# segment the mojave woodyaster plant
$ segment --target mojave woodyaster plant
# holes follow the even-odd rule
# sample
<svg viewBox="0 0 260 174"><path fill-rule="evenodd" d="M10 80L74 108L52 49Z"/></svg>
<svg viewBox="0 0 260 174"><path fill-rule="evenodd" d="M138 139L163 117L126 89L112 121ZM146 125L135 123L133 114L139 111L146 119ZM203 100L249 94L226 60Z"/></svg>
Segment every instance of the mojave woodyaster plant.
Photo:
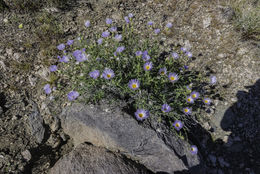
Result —
<svg viewBox="0 0 260 174"><path fill-rule="evenodd" d="M216 84L216 76L207 77L203 77L201 73L189 70L189 65L193 57L192 53L184 47L172 46L169 51L165 51L160 45L160 37L164 36L173 28L173 23L167 23L164 28L160 28L152 21L148 21L145 27L149 37L142 36L135 27L134 22L134 15L130 13L129 15L124 17L124 24L117 26L112 19L108 18L104 21L106 27L101 33L93 35L83 35L73 40L68 40L66 44L62 43L56 47L60 52L57 64L49 67L50 71L59 77L58 81L51 84L49 83L44 86L44 90L47 95L61 96L66 97L69 101L80 100L89 103L97 103L102 99L121 101L126 103L128 108L134 108L133 115L139 121L143 121L150 117L167 118L171 126L179 133L185 126L187 118L193 118L202 106L210 107L211 103L211 97L207 91L207 86ZM88 19L85 23L86 30L91 31L91 23ZM193 145L192 150L193 154L197 152L197 148Z"/></svg>

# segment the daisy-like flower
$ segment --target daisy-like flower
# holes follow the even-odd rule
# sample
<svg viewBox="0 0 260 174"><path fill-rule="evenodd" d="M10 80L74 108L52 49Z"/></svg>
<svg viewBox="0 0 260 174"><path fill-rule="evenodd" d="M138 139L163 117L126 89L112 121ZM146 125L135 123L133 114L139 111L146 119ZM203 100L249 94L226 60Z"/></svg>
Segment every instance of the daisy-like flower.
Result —
<svg viewBox="0 0 260 174"><path fill-rule="evenodd" d="M153 21L149 21L147 24L150 26L153 25Z"/></svg>
<svg viewBox="0 0 260 174"><path fill-rule="evenodd" d="M173 123L173 125L178 132L180 129L182 129L183 125L183 123L181 121L177 120Z"/></svg>
<svg viewBox="0 0 260 174"><path fill-rule="evenodd" d="M68 44L69 46L73 44L74 42L74 40L68 40L67 42L67 46Z"/></svg>
<svg viewBox="0 0 260 174"><path fill-rule="evenodd" d="M112 23L112 19L108 18L106 20L106 24L109 25L113 24Z"/></svg>
<svg viewBox="0 0 260 174"><path fill-rule="evenodd" d="M113 70L111 69L106 68L103 73L102 76L103 77L108 80L114 77L115 75Z"/></svg>
<svg viewBox="0 0 260 174"><path fill-rule="evenodd" d="M131 88L132 90L136 90L140 87L140 83L139 80L135 79L131 79L133 80L130 80L128 85L130 89Z"/></svg>
<svg viewBox="0 0 260 174"><path fill-rule="evenodd" d="M79 95L80 94L76 91L70 91L67 95L68 99L71 101L75 100Z"/></svg>
<svg viewBox="0 0 260 174"><path fill-rule="evenodd" d="M198 153L198 150L197 146L193 145L191 147L191 153L194 155Z"/></svg>
<svg viewBox="0 0 260 174"><path fill-rule="evenodd" d="M194 103L194 99L190 96L188 96L186 100L188 103Z"/></svg>
<svg viewBox="0 0 260 174"><path fill-rule="evenodd" d="M168 28L172 28L173 24L172 26L172 23L167 23L166 26Z"/></svg>
<svg viewBox="0 0 260 174"><path fill-rule="evenodd" d="M129 18L133 18L134 15L131 13L129 13L128 16Z"/></svg>
<svg viewBox="0 0 260 174"><path fill-rule="evenodd" d="M160 29L155 29L154 32L156 34L160 33Z"/></svg>
<svg viewBox="0 0 260 174"><path fill-rule="evenodd" d="M99 38L97 42L99 46L100 45L101 45L103 41L103 38Z"/></svg>
<svg viewBox="0 0 260 174"><path fill-rule="evenodd" d="M190 115L191 113L191 108L187 107L183 108L183 111L185 115Z"/></svg>
<svg viewBox="0 0 260 174"><path fill-rule="evenodd" d="M199 98L200 94L198 92L194 91L191 93L191 97L195 100Z"/></svg>
<svg viewBox="0 0 260 174"><path fill-rule="evenodd" d="M204 104L209 105L211 104L211 99L208 98L204 98L203 100Z"/></svg>
<svg viewBox="0 0 260 174"><path fill-rule="evenodd" d="M128 17L129 16L125 16L124 18L127 24L131 22L130 21Z"/></svg>
<svg viewBox="0 0 260 174"><path fill-rule="evenodd" d="M159 74L162 75L166 75L167 71L166 67L163 68L162 67L159 71Z"/></svg>
<svg viewBox="0 0 260 174"><path fill-rule="evenodd" d="M186 55L190 58L192 58L192 53L190 52L186 52Z"/></svg>
<svg viewBox="0 0 260 174"><path fill-rule="evenodd" d="M148 51L147 50L143 52L142 57L144 61L146 61L150 60L150 56L148 55Z"/></svg>
<svg viewBox="0 0 260 174"><path fill-rule="evenodd" d="M179 57L178 53L174 52L173 51L172 56L174 59L178 59Z"/></svg>
<svg viewBox="0 0 260 174"><path fill-rule="evenodd" d="M88 27L90 26L90 21L88 20L86 21L85 22L85 26Z"/></svg>
<svg viewBox="0 0 260 174"><path fill-rule="evenodd" d="M145 71L150 71L151 70L153 66L152 62L147 62L143 65L145 66L143 67Z"/></svg>
<svg viewBox="0 0 260 174"><path fill-rule="evenodd" d="M88 60L87 55L85 54L86 53L80 50L75 50L73 53L73 55L76 59L77 62L82 62Z"/></svg>
<svg viewBox="0 0 260 174"><path fill-rule="evenodd" d="M46 84L43 89L44 89L44 90L46 94L50 94L51 92L50 84Z"/></svg>
<svg viewBox="0 0 260 174"><path fill-rule="evenodd" d="M168 77L171 82L175 82L179 79L178 74L174 73L169 73Z"/></svg>
<svg viewBox="0 0 260 174"><path fill-rule="evenodd" d="M53 72L58 70L56 69L58 69L56 65L51 65L49 68L50 71Z"/></svg>
<svg viewBox="0 0 260 174"><path fill-rule="evenodd" d="M116 32L117 31L117 27L114 26L109 29L111 32Z"/></svg>
<svg viewBox="0 0 260 174"><path fill-rule="evenodd" d="M103 36L104 38L110 36L110 32L106 30L106 32L105 30L102 34L102 38Z"/></svg>
<svg viewBox="0 0 260 174"><path fill-rule="evenodd" d="M63 44L58 45L57 48L59 50L64 50L65 48L65 44L61 43Z"/></svg>
<svg viewBox="0 0 260 174"><path fill-rule="evenodd" d="M142 51L136 51L135 55L136 53L136 56L141 56L143 54Z"/></svg>
<svg viewBox="0 0 260 174"><path fill-rule="evenodd" d="M125 47L123 46L121 46L117 48L116 52L120 53L124 51L125 49Z"/></svg>
<svg viewBox="0 0 260 174"><path fill-rule="evenodd" d="M116 34L114 38L116 41L121 41L122 39L122 35L120 34Z"/></svg>
<svg viewBox="0 0 260 174"><path fill-rule="evenodd" d="M210 83L211 85L215 85L217 81L217 80L216 76L210 76Z"/></svg>
<svg viewBox="0 0 260 174"><path fill-rule="evenodd" d="M163 104L161 109L163 112L167 112L166 113L171 111L171 107L167 104Z"/></svg>
<svg viewBox="0 0 260 174"><path fill-rule="evenodd" d="M142 121L147 118L149 117L149 111L142 109L137 109L137 111L135 113L136 119L140 121Z"/></svg>
<svg viewBox="0 0 260 174"><path fill-rule="evenodd" d="M98 78L100 74L99 70L93 70L95 71L91 71L89 74L90 77L94 79L97 79Z"/></svg>
<svg viewBox="0 0 260 174"><path fill-rule="evenodd" d="M59 59L59 62L64 62L65 63L69 62L69 57L65 55L63 57Z"/></svg>

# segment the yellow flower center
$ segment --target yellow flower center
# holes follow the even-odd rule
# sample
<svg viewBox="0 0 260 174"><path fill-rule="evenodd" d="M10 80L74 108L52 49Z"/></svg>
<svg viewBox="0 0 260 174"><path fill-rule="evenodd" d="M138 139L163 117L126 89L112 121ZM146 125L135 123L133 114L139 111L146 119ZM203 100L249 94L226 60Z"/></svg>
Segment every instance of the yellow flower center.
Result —
<svg viewBox="0 0 260 174"><path fill-rule="evenodd" d="M186 99L190 102L191 100L191 98Z"/></svg>
<svg viewBox="0 0 260 174"><path fill-rule="evenodd" d="M193 94L192 97L195 98L198 96L195 94Z"/></svg>
<svg viewBox="0 0 260 174"><path fill-rule="evenodd" d="M140 113L138 114L141 119L143 117L143 113Z"/></svg>
<svg viewBox="0 0 260 174"><path fill-rule="evenodd" d="M132 84L132 88L137 88L137 84Z"/></svg>
<svg viewBox="0 0 260 174"><path fill-rule="evenodd" d="M180 124L178 123L175 124L176 127L180 127Z"/></svg>
<svg viewBox="0 0 260 174"><path fill-rule="evenodd" d="M169 78L173 81L176 79L174 78L176 77L172 76Z"/></svg>
<svg viewBox="0 0 260 174"><path fill-rule="evenodd" d="M188 109L184 109L184 112L188 113L186 112L190 111Z"/></svg>
<svg viewBox="0 0 260 174"><path fill-rule="evenodd" d="M107 77L110 78L112 76L109 74L107 74Z"/></svg>
<svg viewBox="0 0 260 174"><path fill-rule="evenodd" d="M147 64L146 69L149 70L150 68L149 64L148 66Z"/></svg>
<svg viewBox="0 0 260 174"><path fill-rule="evenodd" d="M191 150L194 151L195 151L195 148L193 146Z"/></svg>
<svg viewBox="0 0 260 174"><path fill-rule="evenodd" d="M164 75L164 71L162 71L161 74Z"/></svg>
<svg viewBox="0 0 260 174"><path fill-rule="evenodd" d="M208 100L204 100L205 103L208 103Z"/></svg>

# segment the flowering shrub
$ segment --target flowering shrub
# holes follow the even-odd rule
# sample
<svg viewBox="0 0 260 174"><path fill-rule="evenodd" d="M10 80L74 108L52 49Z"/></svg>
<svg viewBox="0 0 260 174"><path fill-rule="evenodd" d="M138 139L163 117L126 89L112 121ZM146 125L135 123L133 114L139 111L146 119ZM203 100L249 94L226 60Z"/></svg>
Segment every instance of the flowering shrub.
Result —
<svg viewBox="0 0 260 174"><path fill-rule="evenodd" d="M146 23L147 30L150 34L151 38L142 38L134 27L133 14L129 14L129 16L124 17L124 22L123 26L115 26L115 22L109 18L104 21L105 29L99 34L90 39L90 36L82 37L74 40L68 40L67 44L60 44L56 47L60 52L58 65L49 67L51 71L59 76L59 80L57 83L57 90L70 101L75 100L83 100L89 103L98 103L102 98L124 101L128 108L132 108L136 109L132 113L138 121L142 121L150 117L167 118L171 126L178 132L184 127L188 117L194 117L201 107L207 107L212 104L207 86L216 84L216 76L207 77L203 77L201 73L189 70L189 65L193 57L191 51L184 47L172 47L171 50L166 52L160 45L158 41L161 35L165 35L170 30L173 25L172 23L167 23L164 28L155 28L156 24L152 21ZM91 22L87 19L85 26L87 30L91 30ZM44 87L46 94L51 94L50 84ZM196 149L194 145L191 150L196 153Z"/></svg>

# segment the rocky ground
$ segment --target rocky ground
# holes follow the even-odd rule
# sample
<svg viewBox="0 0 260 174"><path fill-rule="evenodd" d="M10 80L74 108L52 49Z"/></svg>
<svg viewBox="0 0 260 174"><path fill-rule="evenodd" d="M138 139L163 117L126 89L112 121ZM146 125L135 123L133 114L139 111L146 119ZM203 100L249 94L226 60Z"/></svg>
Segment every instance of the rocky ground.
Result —
<svg viewBox="0 0 260 174"><path fill-rule="evenodd" d="M186 173L200 171L200 173L218 174L227 173L255 174L260 173L260 165L259 161L260 153L260 75L260 41L243 40L238 32L234 30L231 21L233 13L231 8L226 5L225 1L185 0L146 0L140 1L134 0L128 1L120 0L72 1L65 6L43 6L34 12L15 9L10 2L6 1L10 9L0 12L0 132L0 173L61 173L61 168L65 170L65 166L71 166L84 174L84 169L93 168L90 172L101 173L105 171L98 170L96 161L100 162L100 166L107 168L110 173L121 173L125 170L129 173ZM138 27L142 27L150 19L159 25L163 26L168 22L173 22L173 28L164 42L166 47L172 44L180 44L188 48L193 52L195 59L190 67L195 70L207 70L216 75L218 80L218 90L224 100L214 99L214 107L204 114L201 125L197 125L190 137L190 141L199 147L200 153L196 158L187 156L183 159L186 149L186 143L173 137L159 125L153 127L156 131L151 132L145 128L135 128L143 132L145 132L153 138L154 147L158 147L164 153L168 152L169 158L177 162L178 172L166 166L170 163L165 157L165 166L156 161L156 151L150 151L141 150L137 153L130 153L139 145L119 144L123 142L121 135L117 138L115 133L108 128L104 129L98 126L103 120L95 121L96 126L90 125L79 117L70 124L71 119L64 120L59 116L64 107L68 105L65 101L54 102L44 94L42 88L45 81L56 80L50 74L48 67L57 61L56 54L56 45L69 39L74 39L85 30L84 21L89 18L95 26L102 26L107 16L118 22L131 11L135 16L134 20L138 21ZM91 130L98 135L104 135L104 139L95 139L90 135L85 137L73 134L73 129L79 126L87 132ZM153 162L146 162L147 154ZM185 145L180 149L175 142ZM141 145L145 149L151 150L150 146ZM196 166L200 166L200 170L193 170ZM115 121L111 127L118 127ZM71 168L67 168L65 172L70 173ZM78 161L79 166L72 162ZM105 154L102 159L99 154ZM93 156L90 162L88 156ZM112 163L105 163L110 159ZM97 31L103 29L96 27ZM93 126L99 128L93 130ZM124 135L124 131L118 128ZM84 166L87 162L90 166ZM81 144L85 142L92 144ZM121 120L122 125L125 120Z"/></svg>

